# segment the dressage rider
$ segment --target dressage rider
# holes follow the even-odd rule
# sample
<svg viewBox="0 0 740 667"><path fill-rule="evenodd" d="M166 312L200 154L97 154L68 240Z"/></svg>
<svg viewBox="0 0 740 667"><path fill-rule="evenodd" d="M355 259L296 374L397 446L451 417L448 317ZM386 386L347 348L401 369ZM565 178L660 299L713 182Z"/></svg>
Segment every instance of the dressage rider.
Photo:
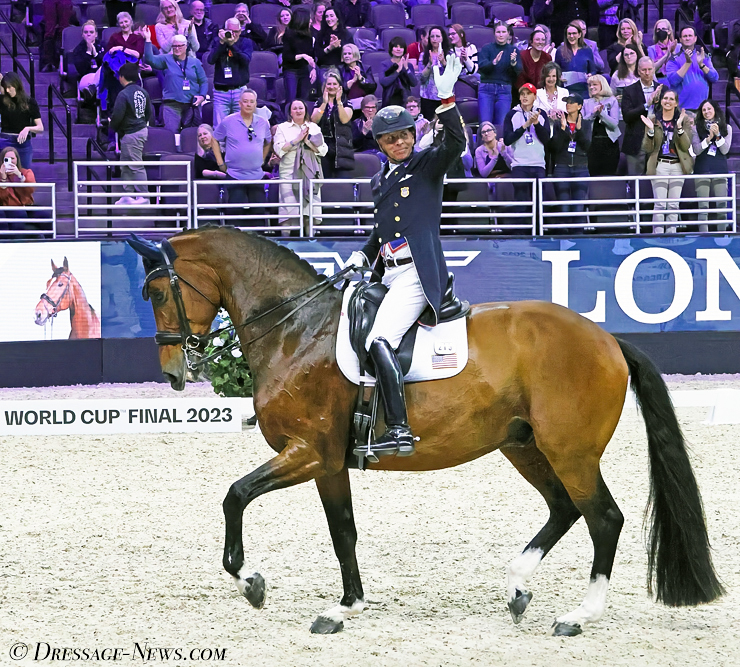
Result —
<svg viewBox="0 0 740 667"><path fill-rule="evenodd" d="M445 131L443 144L413 153L416 131L414 119L402 106L389 106L380 110L373 119L372 133L389 162L372 180L374 203L374 228L368 242L361 251L352 252L348 263L359 270L373 264L388 291L378 310L375 321L366 341L366 348L373 363L385 410L386 432L371 445L370 452L378 456L393 454L408 456L414 453L414 438L408 424L401 368L395 352L408 329L419 319L423 325L433 326L438 322L441 300L446 288L448 276L439 236L444 176L466 147L464 123L455 103L453 88L461 69L460 60L453 54L447 56L445 72L440 75L438 66L433 69L441 105L435 111Z"/></svg>

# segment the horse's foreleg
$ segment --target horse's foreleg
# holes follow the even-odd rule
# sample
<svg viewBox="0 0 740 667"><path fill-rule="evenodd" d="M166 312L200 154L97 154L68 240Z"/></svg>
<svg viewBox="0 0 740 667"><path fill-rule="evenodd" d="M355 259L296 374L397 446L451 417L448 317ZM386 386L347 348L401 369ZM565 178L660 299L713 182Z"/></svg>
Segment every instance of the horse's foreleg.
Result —
<svg viewBox="0 0 740 667"><path fill-rule="evenodd" d="M345 468L334 476L317 478L316 483L326 515L335 552L340 564L344 590L343 596L339 603L318 616L311 627L311 633L332 634L342 630L346 619L362 612L365 607L363 590L355 550L357 536L353 513L348 469Z"/></svg>
<svg viewBox="0 0 740 667"><path fill-rule="evenodd" d="M547 504L550 512L547 522L521 553L510 564L507 573L508 606L514 623L519 624L532 597L532 593L527 588L527 583L544 557L565 534L581 515L546 458L534 443L522 446L501 446L501 451L527 481L540 492Z"/></svg>
<svg viewBox="0 0 740 667"><path fill-rule="evenodd" d="M264 579L257 573L248 573L245 567L242 534L242 525L243 513L248 504L258 497L270 491L295 485L312 479L322 470L321 465L313 449L301 443L288 445L279 455L236 482L232 484L223 502L226 528L223 566L234 578L239 591L256 608L262 608L266 596Z"/></svg>

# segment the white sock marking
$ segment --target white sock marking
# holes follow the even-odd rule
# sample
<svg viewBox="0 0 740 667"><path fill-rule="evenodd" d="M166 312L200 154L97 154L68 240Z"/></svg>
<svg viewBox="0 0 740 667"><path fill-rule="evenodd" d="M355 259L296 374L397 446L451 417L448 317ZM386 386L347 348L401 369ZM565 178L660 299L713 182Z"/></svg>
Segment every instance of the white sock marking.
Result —
<svg viewBox="0 0 740 667"><path fill-rule="evenodd" d="M593 623L599 620L604 614L606 605L606 600L609 584L609 579L604 575L598 575L595 579L591 581L586 595L582 603L577 609L562 616L557 619L558 623L576 624L582 627L588 623Z"/></svg>
<svg viewBox="0 0 740 667"><path fill-rule="evenodd" d="M342 622L351 617L359 615L366 607L364 600L358 600L351 606L336 605L320 615L320 617L326 618L336 623Z"/></svg>
<svg viewBox="0 0 740 667"><path fill-rule="evenodd" d="M246 591L250 584L246 581L248 577L258 573L249 571L245 563L238 572L236 576L232 575L240 594L244 597Z"/></svg>
<svg viewBox="0 0 740 667"><path fill-rule="evenodd" d="M520 554L513 560L509 566L507 575L507 589L509 601L513 601L516 597L517 590L521 593L527 593L526 584L534 573L544 557L544 553L541 548L527 550Z"/></svg>

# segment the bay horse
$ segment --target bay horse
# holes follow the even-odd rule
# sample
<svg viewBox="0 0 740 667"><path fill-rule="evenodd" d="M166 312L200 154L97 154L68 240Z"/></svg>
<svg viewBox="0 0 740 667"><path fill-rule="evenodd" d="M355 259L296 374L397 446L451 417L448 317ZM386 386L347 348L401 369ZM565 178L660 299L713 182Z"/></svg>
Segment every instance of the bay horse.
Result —
<svg viewBox="0 0 740 667"><path fill-rule="evenodd" d="M629 377L646 422L650 462L648 590L665 604L679 606L711 602L725 593L713 567L700 495L669 394L659 371L644 353L571 310L547 302L526 301L475 305L467 317L469 360L463 372L449 379L406 385L410 426L419 438L415 454L409 458L386 457L367 467L371 470L423 471L457 466L498 449L543 497L550 511L547 523L508 567L508 606L514 622L519 623L532 596L526 584L543 558L582 515L595 548L589 585L581 606L556 618L550 634L572 636L602 616L623 516L602 478L599 461L621 417ZM364 611L364 595L355 550L357 535L353 514L348 469L358 464L349 446L352 415L358 389L345 378L336 363L335 348L342 294L292 251L254 234L229 228L207 227L178 234L159 245L134 238L128 242L143 256L147 274L143 295L152 300L162 371L175 390L182 390L192 366L191 353L203 348L218 308L224 307L237 327L253 377L255 409L264 438L277 455L231 485L223 502L226 528L223 564L243 596L257 609L265 604L265 578L247 568L243 542L243 514L248 504L267 492L314 480L321 498L345 588L339 604L319 614L310 631L326 634L342 631L345 620Z"/></svg>
<svg viewBox="0 0 740 667"><path fill-rule="evenodd" d="M40 326L45 325L48 321L52 321L61 311L70 310L71 331L68 339L88 339L101 337L101 326L99 317L93 307L89 303L81 286L70 270L66 256L61 267L57 267L51 259L52 277L47 281L46 288L35 308L35 323Z"/></svg>

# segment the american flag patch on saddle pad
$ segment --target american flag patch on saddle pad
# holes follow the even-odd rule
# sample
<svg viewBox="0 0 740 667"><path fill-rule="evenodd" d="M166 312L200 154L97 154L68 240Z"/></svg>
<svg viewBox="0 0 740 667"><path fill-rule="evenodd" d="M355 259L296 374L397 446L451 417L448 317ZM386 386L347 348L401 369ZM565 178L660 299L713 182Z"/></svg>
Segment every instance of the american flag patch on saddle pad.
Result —
<svg viewBox="0 0 740 667"><path fill-rule="evenodd" d="M432 355L432 369L453 368L457 368L458 362L456 352L451 354L439 355Z"/></svg>

